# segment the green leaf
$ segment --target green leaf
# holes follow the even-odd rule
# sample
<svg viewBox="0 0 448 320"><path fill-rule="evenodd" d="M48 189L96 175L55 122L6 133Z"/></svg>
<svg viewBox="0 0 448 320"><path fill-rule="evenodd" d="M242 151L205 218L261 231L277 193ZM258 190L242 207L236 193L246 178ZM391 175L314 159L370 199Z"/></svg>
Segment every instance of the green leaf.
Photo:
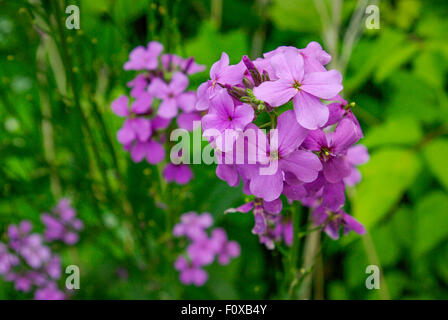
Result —
<svg viewBox="0 0 448 320"><path fill-rule="evenodd" d="M373 41L368 41L360 42L354 50L349 65L348 75L344 83L344 91L348 92L352 92L363 85L381 64L384 59L392 52L398 48L400 48L406 39L405 34L399 32L388 30L381 31L381 33L379 38Z"/></svg>
<svg viewBox="0 0 448 320"><path fill-rule="evenodd" d="M313 0L277 0L272 2L272 7L270 11L271 16L275 24L281 29L305 32L319 32L321 27L321 20L316 10Z"/></svg>
<svg viewBox="0 0 448 320"><path fill-rule="evenodd" d="M448 236L448 197L440 191L434 191L423 199L417 206L416 213L417 217L416 222L417 233L416 231L416 243L414 248L417 255L423 254L434 248L438 244Z"/></svg>
<svg viewBox="0 0 448 320"><path fill-rule="evenodd" d="M432 173L445 188L448 191L448 171L446 167L446 160L448 157L448 139L439 139L434 141L433 141L426 146L423 151L426 160Z"/></svg>
<svg viewBox="0 0 448 320"><path fill-rule="evenodd" d="M422 131L420 125L416 119L408 117L395 117L387 120L387 122L369 130L364 140L363 139L363 144L370 148L373 147L389 145L408 145L410 146L417 143L422 138Z"/></svg>
<svg viewBox="0 0 448 320"><path fill-rule="evenodd" d="M138 0L132 1L132 4L125 0L117 0L114 4L113 11L113 15L116 20L121 23L131 20L135 18L145 12L146 9L147 11L151 3L147 0Z"/></svg>
<svg viewBox="0 0 448 320"><path fill-rule="evenodd" d="M382 63L378 65L378 68L376 69L375 78L376 82L381 82L400 67L414 57L419 48L416 43L408 42L402 46L391 51L382 59Z"/></svg>
<svg viewBox="0 0 448 320"><path fill-rule="evenodd" d="M236 63L240 61L243 55L247 53L248 49L247 40L245 34L240 30L222 34L218 32L210 22L205 22L201 27L197 36L197 37L188 42L185 46L185 50L188 56L194 56L198 63L204 64L209 67L220 58L222 52L226 52L229 56L231 63ZM214 43L210 42L212 38Z"/></svg>
<svg viewBox="0 0 448 320"><path fill-rule="evenodd" d="M441 108L435 90L422 79L413 73L406 71L397 71L390 77L386 83L387 87L386 93L388 97L388 101L386 111L388 117L393 117L402 116L405 114L410 117L413 117L425 123L431 123L440 118Z"/></svg>
<svg viewBox="0 0 448 320"><path fill-rule="evenodd" d="M59 51L53 38L49 36L44 36L43 40L43 44L46 52L48 56L48 60L54 75L56 84L59 91L63 96L67 96L66 77L65 70Z"/></svg>
<svg viewBox="0 0 448 320"><path fill-rule="evenodd" d="M369 162L360 168L363 178L359 186L353 199L353 208L354 214L360 222L364 224L366 228L370 228L384 216L400 199L406 190L414 181L420 169L421 165L419 159L414 152L403 149L382 149L372 154Z"/></svg>
<svg viewBox="0 0 448 320"><path fill-rule="evenodd" d="M372 234L372 239L375 245L379 260L383 266L391 266L395 264L400 257L401 251L401 247L399 242L395 240L395 231L393 228L392 224L388 223L377 227L373 229Z"/></svg>

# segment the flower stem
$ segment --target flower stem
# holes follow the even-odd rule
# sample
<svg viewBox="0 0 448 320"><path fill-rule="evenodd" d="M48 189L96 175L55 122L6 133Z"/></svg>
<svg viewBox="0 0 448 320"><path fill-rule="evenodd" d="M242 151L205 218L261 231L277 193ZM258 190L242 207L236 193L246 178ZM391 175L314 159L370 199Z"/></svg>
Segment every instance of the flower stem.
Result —
<svg viewBox="0 0 448 320"><path fill-rule="evenodd" d="M298 298L295 289L298 283L298 258L299 254L301 237L300 234L300 219L301 207L298 203L297 206L293 205L292 208L293 237L293 242L291 247L289 260L290 266L288 271L290 280L289 282L288 297L292 299Z"/></svg>

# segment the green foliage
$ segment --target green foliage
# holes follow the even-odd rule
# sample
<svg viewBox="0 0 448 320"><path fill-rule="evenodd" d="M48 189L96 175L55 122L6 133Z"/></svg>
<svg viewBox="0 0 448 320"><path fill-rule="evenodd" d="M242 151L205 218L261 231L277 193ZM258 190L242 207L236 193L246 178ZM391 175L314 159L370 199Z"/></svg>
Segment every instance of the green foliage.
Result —
<svg viewBox="0 0 448 320"><path fill-rule="evenodd" d="M448 139L439 139L431 142L423 149L424 156L428 164L429 168L436 179L448 190L448 171L446 167L446 161L448 158Z"/></svg>
<svg viewBox="0 0 448 320"><path fill-rule="evenodd" d="M434 191L423 198L416 208L416 240L415 251L417 255L421 255L432 249L443 240L448 237L448 226L446 222L448 215L448 198L446 194L438 191Z"/></svg>
<svg viewBox="0 0 448 320"><path fill-rule="evenodd" d="M224 48L230 59L230 63L235 63L240 61L242 56L248 52L246 37L241 31L234 31L224 34L218 32L211 22L205 21L200 28L196 37L190 41L187 42L185 46L185 50L188 56L194 56L200 64L204 64L210 67L213 63L219 59ZM213 44L211 43L211 39L213 39Z"/></svg>
<svg viewBox="0 0 448 320"><path fill-rule="evenodd" d="M397 205L405 192L413 183L421 167L420 160L414 152L403 149L394 148L394 149L385 148L373 153L369 162L361 168L363 179L356 191L356 196L353 201L353 211L355 216L368 228L373 227L373 225L385 216L393 206Z"/></svg>
<svg viewBox="0 0 448 320"><path fill-rule="evenodd" d="M225 50L233 63L238 63L244 53L254 57L282 45L304 46L310 41L318 41L329 52L334 34L331 10L340 1L288 0L257 1L241 0L210 1L90 0L74 1L81 8L81 30L64 30L73 69L69 71L56 27L52 3L47 1L35 12L29 1L1 1L0 33L0 235L12 223L29 218L39 230L39 213L48 210L62 195L70 197L86 226L79 245L61 250L63 265L76 264L81 267L82 289L73 297L77 299L256 299L277 298L285 275L282 268L285 258L281 252L265 250L250 232L254 222L251 214L222 214L225 209L242 204L245 200L241 188L233 188L216 178L214 166L193 166L195 180L184 187L168 185L166 200L159 189L160 168L144 163L134 164L114 137L122 121L110 112L110 101L129 90L125 85L134 75L121 69L131 49L152 40L160 40L172 51L184 56L193 56L209 69ZM371 160L360 168L362 183L347 191L348 204L345 209L365 224L369 234L363 237L351 234L338 242L321 237L324 268L314 270L324 278L323 297L331 299L407 299L448 298L448 195L448 91L448 6L446 1L399 0L380 2L380 30L368 30L361 25L359 40L354 43L344 74L344 97L358 106L353 109L361 124L366 137L361 142L369 148ZM173 265L178 243L166 240L170 230L162 205L168 201L175 221L186 211L211 212L218 226L225 228L230 238L241 243L242 255L227 266L214 265L207 269L210 278L204 287L182 286ZM358 1L341 1L340 28L331 67L340 68L345 34ZM381 290L365 289L366 265L379 264L383 280ZM0 280L0 299L22 299L30 297L16 292L11 285ZM206 71L191 78L190 88L194 89L209 76ZM75 78L74 85L86 122L76 106L69 77L70 73ZM315 4L323 3L329 17L322 17ZM127 278L120 278L116 271L123 267L129 272ZM59 194L51 175L56 173L61 189ZM222 12L215 6L223 3Z"/></svg>

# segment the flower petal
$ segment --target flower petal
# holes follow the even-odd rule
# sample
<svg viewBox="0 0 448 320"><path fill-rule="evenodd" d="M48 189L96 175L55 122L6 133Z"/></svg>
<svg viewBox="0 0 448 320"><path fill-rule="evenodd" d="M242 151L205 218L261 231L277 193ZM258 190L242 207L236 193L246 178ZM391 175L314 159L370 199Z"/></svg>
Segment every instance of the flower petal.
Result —
<svg viewBox="0 0 448 320"><path fill-rule="evenodd" d="M276 54L269 60L274 70L277 77L286 82L288 82L292 85L295 81L300 82L302 81L304 74L304 63L303 58L298 49L291 47L285 47L282 53Z"/></svg>
<svg viewBox="0 0 448 320"><path fill-rule="evenodd" d="M314 130L319 128L323 126L328 120L329 115L329 111L327 107L317 98L301 90L294 98L293 102L297 121L300 125L307 129Z"/></svg>
<svg viewBox="0 0 448 320"><path fill-rule="evenodd" d="M280 156L285 156L296 150L302 143L305 139L309 131L298 124L294 114L294 110L289 110L282 113L278 118L277 124L278 134L278 148Z"/></svg>
<svg viewBox="0 0 448 320"><path fill-rule="evenodd" d="M276 174L268 175L258 175L253 177L250 182L250 190L254 195L263 199L267 201L272 201L276 199L281 195L283 188L283 178L281 170L277 170Z"/></svg>
<svg viewBox="0 0 448 320"><path fill-rule="evenodd" d="M195 110L196 98L196 94L194 91L190 91L180 94L177 98L176 97L178 106L185 112L191 112Z"/></svg>
<svg viewBox="0 0 448 320"><path fill-rule="evenodd" d="M125 122L121 129L117 131L117 139L121 144L126 145L130 143L135 139L136 135L133 129L132 124L129 119L125 121Z"/></svg>
<svg viewBox="0 0 448 320"><path fill-rule="evenodd" d="M279 166L285 171L293 173L300 181L308 183L316 180L319 171L322 170L322 165L318 157L314 153L300 150L291 153L288 157L280 159Z"/></svg>
<svg viewBox="0 0 448 320"><path fill-rule="evenodd" d="M195 112L190 112L192 113L182 113L178 116L176 120L179 127L184 129L190 131L194 130L201 122L201 116L200 114Z"/></svg>
<svg viewBox="0 0 448 320"><path fill-rule="evenodd" d="M251 123L254 117L254 109L250 106L246 104L241 104L243 105L236 106L234 109L233 116L232 125L234 129L243 129L245 128L247 124Z"/></svg>
<svg viewBox="0 0 448 320"><path fill-rule="evenodd" d="M174 98L165 98L160 105L157 115L163 118L169 119L174 118L177 114L178 111L176 99Z"/></svg>
<svg viewBox="0 0 448 320"><path fill-rule="evenodd" d="M347 161L352 164L354 165L358 165L363 164L369 161L369 154L367 148L363 145L359 144L348 149L346 157Z"/></svg>
<svg viewBox="0 0 448 320"><path fill-rule="evenodd" d="M343 89L342 82L342 75L336 70L329 70L331 71L317 72L313 72L305 75L302 83L300 89L311 94L312 95L324 99L328 99L332 98L338 94Z"/></svg>
<svg viewBox="0 0 448 320"><path fill-rule="evenodd" d="M184 73L180 72L175 72L172 77L169 86L170 91L176 96L184 91L187 87L189 82L188 78Z"/></svg>
<svg viewBox="0 0 448 320"><path fill-rule="evenodd" d="M131 152L131 157L133 161L137 163L141 161L142 161L146 154L146 147L147 149L146 143L138 142L132 147Z"/></svg>
<svg viewBox="0 0 448 320"><path fill-rule="evenodd" d="M344 157L335 157L337 158L330 159L324 163L323 172L325 177L329 182L334 183L340 182L344 178L350 175L351 171L351 167Z"/></svg>
<svg viewBox="0 0 448 320"><path fill-rule="evenodd" d="M158 143L152 140L150 140L146 145L146 160L151 164L156 164L160 162L164 159L165 155L165 151L163 147Z"/></svg>
<svg viewBox="0 0 448 320"><path fill-rule="evenodd" d="M121 95L121 96L114 100L111 104L112 111L117 115L122 117L126 117L129 116L129 112L128 105L129 100L127 96L125 95Z"/></svg>
<svg viewBox="0 0 448 320"><path fill-rule="evenodd" d="M137 137L140 141L144 142L150 137L152 132L150 120L143 118L134 118L136 119L131 119L132 126L135 133Z"/></svg>
<svg viewBox="0 0 448 320"><path fill-rule="evenodd" d="M144 92L134 101L131 107L132 112L133 112L137 114L141 114L145 113L149 111L153 100L150 94L146 92Z"/></svg>
<svg viewBox="0 0 448 320"><path fill-rule="evenodd" d="M292 87L292 83L280 79L275 81L268 81L264 82L253 90L254 95L258 99L266 102L273 107L277 107L285 104L292 98L297 94L298 90Z"/></svg>
<svg viewBox="0 0 448 320"><path fill-rule="evenodd" d="M151 80L151 82L148 87L148 92L153 96L160 99L163 99L167 97L170 91L168 86L162 79L158 78L155 78Z"/></svg>

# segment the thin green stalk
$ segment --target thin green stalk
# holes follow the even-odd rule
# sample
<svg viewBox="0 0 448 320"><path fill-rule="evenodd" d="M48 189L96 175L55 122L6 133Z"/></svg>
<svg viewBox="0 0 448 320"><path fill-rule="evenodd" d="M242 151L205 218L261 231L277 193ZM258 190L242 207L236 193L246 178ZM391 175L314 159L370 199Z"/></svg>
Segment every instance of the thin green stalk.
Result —
<svg viewBox="0 0 448 320"><path fill-rule="evenodd" d="M41 122L43 144L45 161L46 161L49 168L50 178L50 185L54 198L57 199L62 196L61 185L55 160L55 147L54 142L53 127L51 119L52 117L50 101L48 93L44 88L48 88L48 83L45 75L47 67L46 62L44 49L41 43L38 49L36 57L37 63L37 74L36 74L38 86L38 92L40 101L40 105L42 117L42 124Z"/></svg>
<svg viewBox="0 0 448 320"><path fill-rule="evenodd" d="M298 274L297 270L298 266L298 259L300 247L300 243L301 239L299 231L300 231L300 218L301 208L299 203L297 206L293 205L292 208L293 237L293 242L290 251L290 255L289 259L290 263L290 268L289 272L290 276L290 282L289 286L288 295L290 299L294 299L297 297L295 289L298 283Z"/></svg>
<svg viewBox="0 0 448 320"><path fill-rule="evenodd" d="M64 33L64 29L62 22L60 2L58 1L52 2L55 19L57 24L61 47L61 52L65 61L64 65L72 93L75 106L81 116L82 126L92 147L92 151L96 160L96 162L100 170L108 198L113 199L112 192L107 175L107 171L101 159L98 146L95 140L87 118L81 106L79 93L75 85L76 81L73 70L73 66L70 54L69 53L66 39Z"/></svg>

